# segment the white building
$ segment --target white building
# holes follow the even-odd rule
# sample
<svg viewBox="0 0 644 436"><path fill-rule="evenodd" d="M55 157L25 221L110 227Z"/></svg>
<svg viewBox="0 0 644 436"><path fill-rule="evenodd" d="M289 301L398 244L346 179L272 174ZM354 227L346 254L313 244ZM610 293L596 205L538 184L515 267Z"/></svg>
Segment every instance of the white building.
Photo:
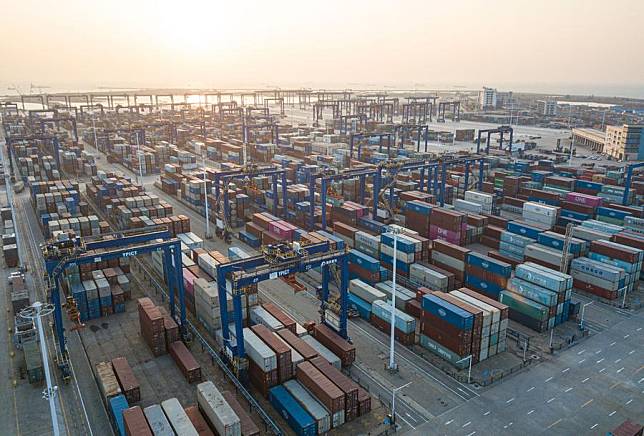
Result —
<svg viewBox="0 0 644 436"><path fill-rule="evenodd" d="M537 100L538 107L538 111L540 115L549 116L553 116L557 115L557 101L553 100Z"/></svg>
<svg viewBox="0 0 644 436"><path fill-rule="evenodd" d="M497 90L493 88L482 87L484 88L479 93L479 105L481 109L495 109L497 105Z"/></svg>

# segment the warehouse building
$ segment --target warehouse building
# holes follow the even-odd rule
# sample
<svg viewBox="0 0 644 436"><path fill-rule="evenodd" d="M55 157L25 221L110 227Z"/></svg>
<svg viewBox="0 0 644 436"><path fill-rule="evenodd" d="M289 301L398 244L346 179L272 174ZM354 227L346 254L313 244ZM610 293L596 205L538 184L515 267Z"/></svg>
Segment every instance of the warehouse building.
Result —
<svg viewBox="0 0 644 436"><path fill-rule="evenodd" d="M604 152L604 148L606 141L606 133L597 129L585 128L573 128L572 130L573 142L575 145L587 147L594 151L602 153Z"/></svg>

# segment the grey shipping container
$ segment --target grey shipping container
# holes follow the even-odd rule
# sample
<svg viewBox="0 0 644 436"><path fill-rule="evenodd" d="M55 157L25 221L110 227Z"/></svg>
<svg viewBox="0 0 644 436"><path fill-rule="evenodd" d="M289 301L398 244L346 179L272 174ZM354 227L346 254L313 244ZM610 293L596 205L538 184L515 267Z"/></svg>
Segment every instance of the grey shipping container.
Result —
<svg viewBox="0 0 644 436"><path fill-rule="evenodd" d="M320 356L324 357L330 363L335 367L339 369L342 367L340 358L320 343L316 339L309 335L305 335L300 338L318 352Z"/></svg>
<svg viewBox="0 0 644 436"><path fill-rule="evenodd" d="M148 423L152 431L155 436L176 436L171 426L160 405L155 404L147 407L143 411Z"/></svg>
<svg viewBox="0 0 644 436"><path fill-rule="evenodd" d="M287 390L311 415L316 421L318 434L323 434L331 430L331 417L329 413L321 403L312 395L296 380L291 380L284 383L284 386Z"/></svg>

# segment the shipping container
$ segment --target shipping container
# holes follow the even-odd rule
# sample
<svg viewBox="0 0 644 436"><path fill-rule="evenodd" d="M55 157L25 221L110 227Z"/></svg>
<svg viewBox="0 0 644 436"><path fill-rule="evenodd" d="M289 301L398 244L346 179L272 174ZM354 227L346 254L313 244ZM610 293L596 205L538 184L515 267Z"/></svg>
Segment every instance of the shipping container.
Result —
<svg viewBox="0 0 644 436"><path fill-rule="evenodd" d="M199 436L199 434L181 405L179 401L175 398L171 398L161 402L161 406L173 429L177 435L188 436Z"/></svg>
<svg viewBox="0 0 644 436"><path fill-rule="evenodd" d="M149 426L142 409L138 406L134 406L123 411L123 416L125 431L126 436L154 436Z"/></svg>
<svg viewBox="0 0 644 436"><path fill-rule="evenodd" d="M206 381L197 385L197 398L200 409L208 419L220 436L241 436L241 421L219 391L211 381Z"/></svg>
<svg viewBox="0 0 644 436"><path fill-rule="evenodd" d="M315 420L297 401L283 386L278 386L271 389L269 393L269 400L273 406L278 412L287 422L296 435L301 436L315 436L317 433Z"/></svg>
<svg viewBox="0 0 644 436"><path fill-rule="evenodd" d="M245 408L241 406L234 394L228 391L223 391L222 395L226 401L236 414L240 420L241 426L241 432L242 436L259 436L260 434L259 428L257 426L251 418L248 411Z"/></svg>
<svg viewBox="0 0 644 436"><path fill-rule="evenodd" d="M316 422L316 428L317 434L324 434L331 430L332 425L331 416L321 403L312 395L296 380L291 380L283 384L284 387L310 415Z"/></svg>
<svg viewBox="0 0 644 436"><path fill-rule="evenodd" d="M198 434L201 436L215 436L215 435L210 428L207 421L204 417L199 410L198 406L189 406L184 408L184 410Z"/></svg>
<svg viewBox="0 0 644 436"><path fill-rule="evenodd" d="M321 372L309 362L303 362L297 366L297 380L310 390L325 406L331 413L333 413L345 410L345 402L344 393L336 386Z"/></svg>
<svg viewBox="0 0 644 436"><path fill-rule="evenodd" d="M160 405L154 405L146 407L143 411L145 416L154 436L175 436L175 432L173 430Z"/></svg>

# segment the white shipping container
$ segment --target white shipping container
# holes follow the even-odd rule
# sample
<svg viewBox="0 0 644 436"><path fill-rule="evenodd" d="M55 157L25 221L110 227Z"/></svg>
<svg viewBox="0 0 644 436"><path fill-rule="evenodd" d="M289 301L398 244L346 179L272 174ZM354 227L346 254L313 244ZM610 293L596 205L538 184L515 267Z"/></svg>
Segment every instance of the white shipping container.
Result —
<svg viewBox="0 0 644 436"><path fill-rule="evenodd" d="M355 295L368 303L372 303L376 300L382 300L386 299L386 295L382 292L359 279L352 279L349 284L349 292Z"/></svg>
<svg viewBox="0 0 644 436"><path fill-rule="evenodd" d="M171 398L162 402L161 406L172 427L178 436L199 436L199 433L198 433L184 409L176 398Z"/></svg>
<svg viewBox="0 0 644 436"><path fill-rule="evenodd" d="M277 331L285 327L281 322L280 322L261 306L254 306L250 311L250 320L255 324L260 324L265 326L272 331Z"/></svg>
<svg viewBox="0 0 644 436"><path fill-rule="evenodd" d="M310 335L307 334L302 336L300 338L317 351L319 355L323 357L331 364L338 369L341 369L341 362L340 358L323 345Z"/></svg>
<svg viewBox="0 0 644 436"><path fill-rule="evenodd" d="M199 406L214 427L220 436L241 436L241 424L240 419L211 381L201 382L197 387L197 397Z"/></svg>
<svg viewBox="0 0 644 436"><path fill-rule="evenodd" d="M250 328L244 328L243 333L246 352L253 362L255 362L263 372L268 372L277 368L277 358L275 352L258 337L255 334Z"/></svg>
<svg viewBox="0 0 644 436"><path fill-rule="evenodd" d="M494 196L492 194L484 193L476 191L466 191L464 195L464 199L468 201L473 202L480 204L487 205L493 205Z"/></svg>

